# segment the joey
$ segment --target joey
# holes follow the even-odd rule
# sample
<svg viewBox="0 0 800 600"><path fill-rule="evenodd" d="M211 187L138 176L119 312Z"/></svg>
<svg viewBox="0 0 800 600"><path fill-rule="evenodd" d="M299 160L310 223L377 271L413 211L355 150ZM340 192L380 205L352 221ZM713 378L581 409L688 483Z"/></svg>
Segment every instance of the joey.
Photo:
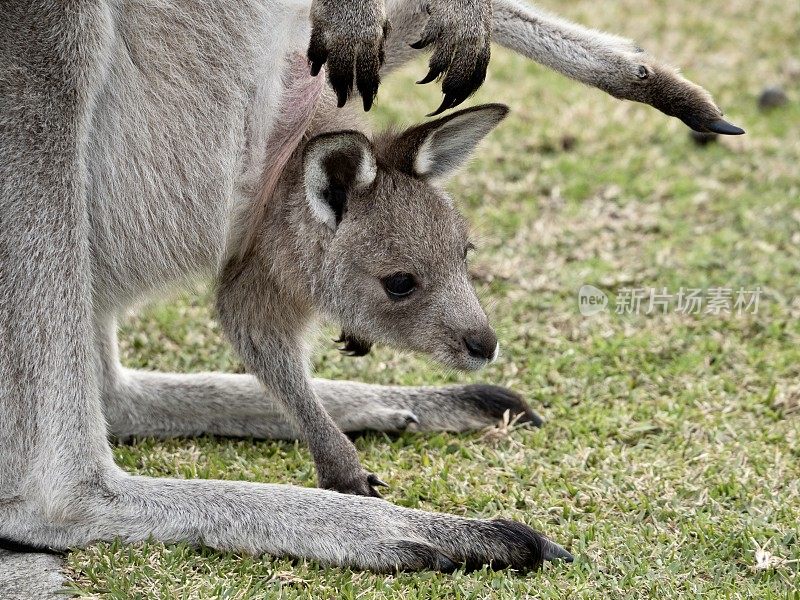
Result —
<svg viewBox="0 0 800 600"><path fill-rule="evenodd" d="M358 349L376 342L427 354L450 368L476 370L496 359L498 342L470 282L465 257L471 246L466 223L439 185L465 161L473 149L508 113L505 106L494 104L467 109L397 134L385 133L370 139L359 131L334 131L312 137L291 159L262 219L253 249L242 259L234 259L226 266L217 292L220 320L248 368L283 405L307 440L317 466L320 486L348 493L374 496L381 481L361 467L352 445L334 423L315 394L307 372L306 334L312 322L319 317L335 322L347 333L348 345Z"/></svg>

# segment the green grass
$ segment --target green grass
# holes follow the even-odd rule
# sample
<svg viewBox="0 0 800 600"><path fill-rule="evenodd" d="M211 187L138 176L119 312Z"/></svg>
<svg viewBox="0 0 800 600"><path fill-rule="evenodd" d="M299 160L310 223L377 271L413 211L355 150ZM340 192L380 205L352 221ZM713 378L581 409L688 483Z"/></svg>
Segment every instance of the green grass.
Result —
<svg viewBox="0 0 800 600"><path fill-rule="evenodd" d="M520 391L548 421L542 430L519 428L504 435L370 435L356 440L364 464L392 484L386 498L401 505L482 517L505 516L526 521L569 547L578 559L572 566L550 565L537 574L480 571L475 573L375 575L267 557L257 558L178 546L98 544L69 556L72 587L83 595L116 598L260 598L265 596L337 598L666 598L800 598L800 277L800 85L797 61L800 7L794 0L627 1L545 2L541 4L589 24L635 37L656 55L683 66L686 74L711 90L732 121L747 128L749 134L700 149L692 144L683 125L649 108L613 100L509 54L496 50L488 81L473 102L501 100L514 112L450 188L473 224L480 245L471 267L501 337L501 361L473 377L444 373L421 358L379 349L366 359L345 359L323 338L315 358L319 375L401 385L471 380L501 383ZM118 461L130 472L155 476L200 477L314 484L313 466L303 444L203 439L164 441L146 439L114 448ZM200 289L166 303L149 306L122 326L122 356L127 365L159 370L242 370L211 317L208 293ZM758 315L580 316L576 290L586 282L615 294L621 287L763 289ZM421 61L397 74L381 88L377 122L413 122L439 104L438 90L411 84L426 71ZM770 82L784 85L794 102L769 114L757 111L755 97ZM574 148L562 150L564 137L574 138Z"/></svg>

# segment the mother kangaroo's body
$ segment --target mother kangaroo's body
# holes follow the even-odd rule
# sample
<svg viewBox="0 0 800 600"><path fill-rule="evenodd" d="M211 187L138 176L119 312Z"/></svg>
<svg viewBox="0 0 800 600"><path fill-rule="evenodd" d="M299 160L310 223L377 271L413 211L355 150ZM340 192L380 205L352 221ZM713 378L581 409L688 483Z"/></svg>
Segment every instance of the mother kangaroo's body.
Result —
<svg viewBox="0 0 800 600"><path fill-rule="evenodd" d="M123 370L116 359L114 318L121 309L159 289L199 275L215 276L252 241L252 227L314 111L320 81L293 81L291 55L305 52L310 33L308 5L267 0L217 3L67 0L55 3L12 1L0 4L0 528L0 537L35 546L65 548L103 539L185 541L226 549L307 557L330 563L382 570L398 568L453 568L456 563L531 566L565 552L520 523L476 520L403 509L376 498L348 496L325 490L236 482L159 479L130 476L115 466L106 433L170 435L209 432L286 436L298 433L250 376L166 375ZM571 76L623 97L646 101L702 130L726 130L719 111L704 91L654 62L628 41L584 30L506 0L494 3L493 31L497 40ZM521 407L517 398L463 388L450 393L428 389L405 390L315 381L314 392L342 428L394 428L406 407L391 405L391 397L417 403L416 417L431 428L463 428L487 423L496 407ZM412 56L407 46L424 26L428 11L422 2L397 0L386 7L394 27L386 42L386 71ZM358 2L325 3L315 2L315 31L364 30ZM314 56L315 67L330 49L329 70L341 75L341 48L330 35ZM461 74L475 87L471 69L456 60L433 71ZM354 13L353 23L325 20L343 6ZM462 99L445 77L446 109ZM364 403L361 417L342 407L342 398ZM449 417L426 406L457 406ZM336 75L340 103L350 90ZM382 21L382 4L375 11L367 22ZM373 84L356 81L368 95ZM468 27L452 18L452 28Z"/></svg>

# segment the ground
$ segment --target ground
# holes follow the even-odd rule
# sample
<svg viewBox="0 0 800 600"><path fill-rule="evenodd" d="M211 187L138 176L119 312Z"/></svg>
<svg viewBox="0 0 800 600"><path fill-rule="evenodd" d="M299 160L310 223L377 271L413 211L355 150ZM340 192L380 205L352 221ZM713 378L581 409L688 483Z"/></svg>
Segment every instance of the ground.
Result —
<svg viewBox="0 0 800 600"><path fill-rule="evenodd" d="M182 546L98 544L67 557L71 590L103 598L260 598L266 596L352 598L522 597L553 598L800 598L800 142L800 5L794 0L573 1L544 0L540 4L584 23L635 38L653 54L683 67L684 73L713 92L729 119L749 133L701 148L690 141L686 127L648 107L617 101L503 51L495 51L488 82L471 103L503 100L514 112L449 188L470 219L479 247L470 267L502 340L502 359L483 372L469 376L445 372L420 358L380 349L365 359L340 357L328 335L321 337L315 365L321 376L400 384L477 381L505 384L522 393L547 422L543 429L511 428L465 435L369 435L356 440L364 464L392 484L385 496L397 504L479 517L510 516L540 529L572 550L577 562L526 575L511 572L375 575L301 562L225 554ZM130 472L154 476L196 477L315 484L311 460L303 444L202 439L163 442L146 439L115 447L116 458ZM169 371L237 370L241 368L212 319L207 291L199 289L145 309L123 322L122 359L130 366ZM707 304L719 288L752 292L760 288L759 305L720 313L678 314L674 305L647 313L649 296L638 315L615 313L629 298L625 287L661 290L700 289ZM381 89L375 117L379 123L414 122L439 104L438 88L412 85L426 70L420 61L392 77ZM577 289L591 283L609 296L607 312L582 317ZM769 83L784 86L792 101L768 113L757 110L756 96Z"/></svg>

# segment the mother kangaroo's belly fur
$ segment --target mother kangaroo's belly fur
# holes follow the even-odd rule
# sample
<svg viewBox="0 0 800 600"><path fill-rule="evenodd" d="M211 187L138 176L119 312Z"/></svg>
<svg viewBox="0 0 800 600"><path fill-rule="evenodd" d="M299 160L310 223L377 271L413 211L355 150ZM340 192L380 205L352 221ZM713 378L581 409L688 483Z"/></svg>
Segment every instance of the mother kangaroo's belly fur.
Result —
<svg viewBox="0 0 800 600"><path fill-rule="evenodd" d="M261 186L265 165L280 148L270 147L269 139L284 96L287 57L306 48L308 8L278 6L268 3L237 4L228 11L201 11L176 3L157 10L134 2L126 4L127 18L120 19L107 69L105 84L94 109L87 154L94 304L102 312L113 311L158 288L197 275L214 273L224 258L234 224L242 211L247 211Z"/></svg>

